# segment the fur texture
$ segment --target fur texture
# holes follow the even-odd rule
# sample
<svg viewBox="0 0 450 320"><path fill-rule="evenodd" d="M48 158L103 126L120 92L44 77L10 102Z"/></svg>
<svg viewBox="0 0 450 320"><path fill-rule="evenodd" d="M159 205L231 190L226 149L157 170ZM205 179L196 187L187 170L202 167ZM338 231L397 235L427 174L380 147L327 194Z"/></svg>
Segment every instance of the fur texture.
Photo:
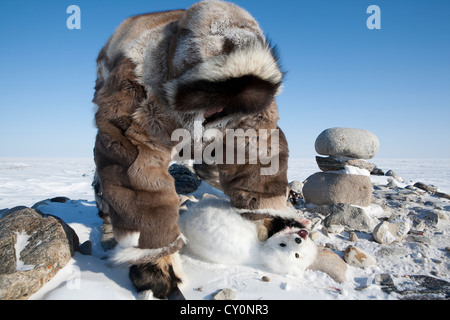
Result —
<svg viewBox="0 0 450 320"><path fill-rule="evenodd" d="M300 275L316 260L317 248L308 235L307 231L299 220L293 218L287 219L279 218L266 220L263 224L251 222L233 211L229 200L216 198L211 196L196 203L188 203L187 208L180 216L179 226L188 239L184 250L206 261L230 265L243 264L253 265L258 264L266 266L272 272L282 274Z"/></svg>
<svg viewBox="0 0 450 320"><path fill-rule="evenodd" d="M129 18L123 22L101 50L97 59L97 77L93 102L97 105L95 119L98 130L95 146L95 159L97 174L96 198L104 219L111 222L118 245L114 252L113 261L135 265L130 274L138 288L152 287L164 297L180 280L168 259L183 246L184 241L178 226L178 199L172 178L167 171L175 142L171 140L171 133L179 127L193 132L195 119L203 122L203 129L213 127L223 132L228 128L277 129L278 112L274 97L280 92L283 74L280 70L277 59L267 42L258 24L249 13L235 5L222 1L201 1L188 9L146 14ZM288 185L286 176L288 151L286 140L280 129L279 150L272 156L279 158L279 170L271 176L260 176L261 169L268 166L259 161L251 165L248 160L242 165L225 164L217 166L220 186L231 199L232 205L253 219L276 215L286 209L286 192ZM260 138L270 143L272 136Z"/></svg>
<svg viewBox="0 0 450 320"><path fill-rule="evenodd" d="M181 280L176 273L174 266L176 263L172 260L176 260L175 256L167 256L153 263L149 262L131 266L129 273L130 278L138 291L144 291L151 290L154 297L161 299L166 299L169 295L181 282Z"/></svg>

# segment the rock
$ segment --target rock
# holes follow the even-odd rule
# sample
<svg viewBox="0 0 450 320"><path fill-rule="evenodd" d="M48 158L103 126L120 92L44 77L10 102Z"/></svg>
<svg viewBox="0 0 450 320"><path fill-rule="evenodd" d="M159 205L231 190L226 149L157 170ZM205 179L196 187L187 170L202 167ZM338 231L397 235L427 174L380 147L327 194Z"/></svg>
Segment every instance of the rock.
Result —
<svg viewBox="0 0 450 320"><path fill-rule="evenodd" d="M394 181L396 180L391 178L388 180L388 184L385 186L390 189L394 189L398 188L398 184Z"/></svg>
<svg viewBox="0 0 450 320"><path fill-rule="evenodd" d="M372 232L375 239L378 243L383 244L390 244L401 241L406 235L410 229L410 225L407 221L395 222L384 221L377 225Z"/></svg>
<svg viewBox="0 0 450 320"><path fill-rule="evenodd" d="M354 246L348 246L344 253L344 260L350 265L356 267L363 268L368 267L374 265L376 265L376 258L361 249Z"/></svg>
<svg viewBox="0 0 450 320"><path fill-rule="evenodd" d="M334 171L343 170L347 166L353 166L358 168L368 170L370 174L375 167L375 164L370 163L364 160L358 159L347 158L341 159L333 157L322 157L316 156L316 161L320 170L325 172L326 171Z"/></svg>
<svg viewBox="0 0 450 320"><path fill-rule="evenodd" d="M10 209L6 209L2 212L1 217L5 217L10 214L15 212L18 211L25 209L27 209L27 207L25 206L18 206L14 207Z"/></svg>
<svg viewBox="0 0 450 320"><path fill-rule="evenodd" d="M407 240L416 242L420 243L431 244L431 239L423 235L418 235L412 234L407 237Z"/></svg>
<svg viewBox="0 0 450 320"><path fill-rule="evenodd" d="M262 279L262 281L266 282L270 282L271 278L270 280L270 277L266 276L263 276Z"/></svg>
<svg viewBox="0 0 450 320"><path fill-rule="evenodd" d="M364 207L368 207L371 203L372 195L372 185L370 177L361 175L355 175L341 174L318 172L307 178L307 180L303 188L303 193L304 197L307 202L319 205L324 205L342 203L352 204Z"/></svg>
<svg viewBox="0 0 450 320"><path fill-rule="evenodd" d="M198 202L198 200L192 195L187 196L185 195L180 194L179 196L180 206L185 205L183 204L187 204L185 203L189 201L192 202Z"/></svg>
<svg viewBox="0 0 450 320"><path fill-rule="evenodd" d="M442 210L443 209L438 207L440 206L435 203L436 202L431 201L426 201L422 204L425 206L427 206L434 207L434 208Z"/></svg>
<svg viewBox="0 0 450 320"><path fill-rule="evenodd" d="M315 217L311 219L311 230L315 230L315 229L319 228L322 222L322 219L319 217Z"/></svg>
<svg viewBox="0 0 450 320"><path fill-rule="evenodd" d="M225 288L220 290L216 293L213 295L212 300L232 300L236 298L236 293L234 290Z"/></svg>
<svg viewBox="0 0 450 320"><path fill-rule="evenodd" d="M326 217L336 212L338 212L342 210L346 210L347 207L351 209L351 206L347 204L342 203L340 204L320 205L308 208L305 210L311 213L317 213L321 215L322 216Z"/></svg>
<svg viewBox="0 0 450 320"><path fill-rule="evenodd" d="M396 293L402 296L401 299L412 300L435 300L439 299L446 300L450 299L450 283L444 280L425 275L411 275L397 280L395 285L388 285L382 286L382 290L389 294Z"/></svg>
<svg viewBox="0 0 450 320"><path fill-rule="evenodd" d="M326 217L323 223L327 228L332 225L340 225L352 230L365 231L370 231L370 221L363 209L356 207L351 206L347 204L340 203L338 204L333 204L328 206L332 209L332 213Z"/></svg>
<svg viewBox="0 0 450 320"><path fill-rule="evenodd" d="M378 151L379 145L379 140L374 134L366 130L349 128L331 128L323 131L318 137L315 142L315 148L317 153L323 155L352 157L359 159L372 159Z"/></svg>
<svg viewBox="0 0 450 320"><path fill-rule="evenodd" d="M433 194L436 196L443 198L450 199L450 195L448 194L437 191Z"/></svg>
<svg viewBox="0 0 450 320"><path fill-rule="evenodd" d="M169 171L170 175L174 178L176 191L179 194L188 194L193 192L197 190L201 183L201 181L190 169L183 165L174 164L169 167Z"/></svg>
<svg viewBox="0 0 450 320"><path fill-rule="evenodd" d="M39 209L35 209L37 213L39 213L43 218L51 217L57 220L61 225L66 233L72 253L72 256L74 251L79 251L79 240L78 236L74 230L63 220L59 217L53 215L47 214L42 213Z"/></svg>
<svg viewBox="0 0 450 320"><path fill-rule="evenodd" d="M377 167L376 167L369 173L372 175L384 176L384 174L383 170Z"/></svg>
<svg viewBox="0 0 450 320"><path fill-rule="evenodd" d="M337 245L332 243L325 243L324 247L328 249L334 250L335 251L339 251L339 249Z"/></svg>
<svg viewBox="0 0 450 320"><path fill-rule="evenodd" d="M0 265L0 299L26 299L38 290L56 274L71 258L74 252L74 234L67 234L66 229L71 227L67 225L63 226L59 220L52 216L43 217L34 209L26 208L11 213L0 219Z"/></svg>
<svg viewBox="0 0 450 320"><path fill-rule="evenodd" d="M313 270L318 270L324 272L330 276L334 281L341 283L346 281L346 273L348 266L337 254L330 250L323 248L319 248L316 260L307 268Z"/></svg>
<svg viewBox="0 0 450 320"><path fill-rule="evenodd" d="M332 225L327 226L327 230L329 234L339 234L343 232L344 230L344 226L340 225L330 224Z"/></svg>
<svg viewBox="0 0 450 320"><path fill-rule="evenodd" d="M349 240L353 242L357 242L359 239L356 233L357 232L350 232L349 236Z"/></svg>
<svg viewBox="0 0 450 320"><path fill-rule="evenodd" d="M434 210L427 209L423 209L417 215L413 217L413 224L416 225L420 225L421 222L428 226L435 226L438 224L439 220L439 214Z"/></svg>
<svg viewBox="0 0 450 320"><path fill-rule="evenodd" d="M68 201L70 201L70 199L66 197L62 196L58 197L55 197L50 199L50 202L64 203Z"/></svg>
<svg viewBox="0 0 450 320"><path fill-rule="evenodd" d="M291 190L299 194L300 195L302 195L303 183L299 181L291 181L289 184L290 190Z"/></svg>
<svg viewBox="0 0 450 320"><path fill-rule="evenodd" d="M79 248L79 252L84 255L92 255L92 245L91 241L88 240L81 244Z"/></svg>
<svg viewBox="0 0 450 320"><path fill-rule="evenodd" d="M322 227L321 230L323 234L327 237L329 237L329 235L328 231L326 227Z"/></svg>
<svg viewBox="0 0 450 320"><path fill-rule="evenodd" d="M310 237L312 241L313 239L313 241L318 239L319 237L320 236L318 231L314 231L310 233Z"/></svg>
<svg viewBox="0 0 450 320"><path fill-rule="evenodd" d="M375 279L376 283L377 283L382 286L394 286L394 282L392 278L389 274L377 274L376 276L375 274Z"/></svg>
<svg viewBox="0 0 450 320"><path fill-rule="evenodd" d="M394 178L395 180L399 181L403 181L403 179L399 176L392 170L388 170L385 174L385 176L390 176Z"/></svg>
<svg viewBox="0 0 450 320"><path fill-rule="evenodd" d="M417 188L421 189L428 192L429 193L433 194L438 191L437 190L438 188L434 186L428 185L424 183L420 182L416 182L413 186Z"/></svg>
<svg viewBox="0 0 450 320"><path fill-rule="evenodd" d="M395 244L391 244L393 245L380 245L378 250L375 253L376 256L383 259L388 259L393 257L394 256L404 256L408 254L408 250L405 247L401 246L395 246Z"/></svg>
<svg viewBox="0 0 450 320"><path fill-rule="evenodd" d="M299 181L293 181L289 183L289 189L290 187L288 200L291 202L294 207L301 205L303 206L303 193L302 191L303 187L303 183Z"/></svg>

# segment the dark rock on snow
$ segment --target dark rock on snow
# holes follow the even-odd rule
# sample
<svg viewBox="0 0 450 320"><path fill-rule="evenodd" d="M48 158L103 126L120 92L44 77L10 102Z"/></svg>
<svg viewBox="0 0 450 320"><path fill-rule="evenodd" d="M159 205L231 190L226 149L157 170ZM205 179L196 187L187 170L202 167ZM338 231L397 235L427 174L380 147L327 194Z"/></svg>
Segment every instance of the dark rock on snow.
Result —
<svg viewBox="0 0 450 320"><path fill-rule="evenodd" d="M201 181L190 169L183 165L174 164L169 167L169 171L170 175L174 178L176 191L179 194L188 194L193 192L197 190L201 183Z"/></svg>

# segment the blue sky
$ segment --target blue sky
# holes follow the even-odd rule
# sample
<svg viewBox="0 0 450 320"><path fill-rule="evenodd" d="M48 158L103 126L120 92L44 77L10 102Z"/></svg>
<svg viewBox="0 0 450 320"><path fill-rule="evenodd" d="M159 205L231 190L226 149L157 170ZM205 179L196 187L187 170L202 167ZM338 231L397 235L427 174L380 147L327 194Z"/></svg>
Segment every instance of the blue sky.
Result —
<svg viewBox="0 0 450 320"><path fill-rule="evenodd" d="M316 138L324 129L337 126L368 129L377 135L381 143L377 158L450 158L450 1L436 0L311 0L307 1L297 0L236 0L235 3L248 10L259 22L265 33L279 49L283 66L287 73L284 90L278 101L281 120L279 124L287 136L292 158L311 158L315 156L314 143ZM93 120L94 112L92 100L96 69L95 60L98 52L121 21L134 14L187 7L196 1L166 0L139 1L135 0L53 0L37 1L1 0L0 5L0 38L2 42L0 53L0 157L90 157L92 153L96 131ZM73 4L81 8L81 30L70 30L66 27L67 7ZM368 5L379 5L381 12L381 30L369 30L366 25Z"/></svg>

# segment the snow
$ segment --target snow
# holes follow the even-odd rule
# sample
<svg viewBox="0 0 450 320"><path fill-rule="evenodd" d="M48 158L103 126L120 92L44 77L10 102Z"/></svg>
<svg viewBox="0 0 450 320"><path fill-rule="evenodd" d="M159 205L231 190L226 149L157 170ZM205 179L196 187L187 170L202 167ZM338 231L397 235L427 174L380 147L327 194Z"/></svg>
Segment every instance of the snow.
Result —
<svg viewBox="0 0 450 320"><path fill-rule="evenodd" d="M16 260L16 271L26 271L31 270L36 266L32 265L25 265L23 261L20 258L20 254L22 250L26 247L31 236L30 236L24 231L20 232L15 232L16 236L17 236L15 246L14 245Z"/></svg>
<svg viewBox="0 0 450 320"><path fill-rule="evenodd" d="M38 206L41 211L61 217L77 232L81 243L87 240L92 241L93 253L89 257L76 252L67 265L36 293L29 298L34 300L45 299L137 299L138 295L128 277L128 269L123 266L111 266L106 258L108 254L100 245L101 220L98 216L91 184L94 173L93 159L52 159L0 158L0 209L23 205L30 207L36 203L57 196L65 196L72 199L64 203L45 201ZM431 243L426 245L416 242L403 242L383 247L383 250L401 253L392 258L377 258L377 265L365 269L349 267L347 273L348 282L338 284L323 272L308 270L301 276L286 276L269 272L257 265L224 265L207 262L186 253L181 254L184 273L184 282L180 289L188 299L211 299L213 293L222 288L230 288L236 291L237 299L265 300L306 299L381 299L399 299L395 293L388 294L382 290L376 279L377 274L391 273L394 283L402 284L403 275L425 274L432 275L432 270L442 279L450 281L448 270L448 256L442 248L449 247L450 223L445 219L439 219L438 231L431 236ZM450 193L450 161L436 159L424 160L404 159L398 160L374 159L373 163L385 171L391 169L405 179L404 186L418 181L438 186L440 191ZM291 159L288 174L289 181L296 180L302 181L319 170L314 159ZM332 234L328 237L319 231L319 236L315 241L318 245L327 243L335 245L337 252L343 252L351 242L345 240L346 232L341 235ZM371 240L366 233L357 233L359 240L353 244L372 255L380 250L380 245ZM222 193L203 183L194 194L198 199L204 193L215 194L220 197ZM29 235L19 233L16 248L17 255L26 246ZM364 208L375 218L383 215L380 207ZM375 184L386 185L392 177L371 177ZM439 200L441 206L448 208L450 204L449 200ZM270 282L262 281L263 276L270 277ZM24 267L20 263L16 266L20 269Z"/></svg>

